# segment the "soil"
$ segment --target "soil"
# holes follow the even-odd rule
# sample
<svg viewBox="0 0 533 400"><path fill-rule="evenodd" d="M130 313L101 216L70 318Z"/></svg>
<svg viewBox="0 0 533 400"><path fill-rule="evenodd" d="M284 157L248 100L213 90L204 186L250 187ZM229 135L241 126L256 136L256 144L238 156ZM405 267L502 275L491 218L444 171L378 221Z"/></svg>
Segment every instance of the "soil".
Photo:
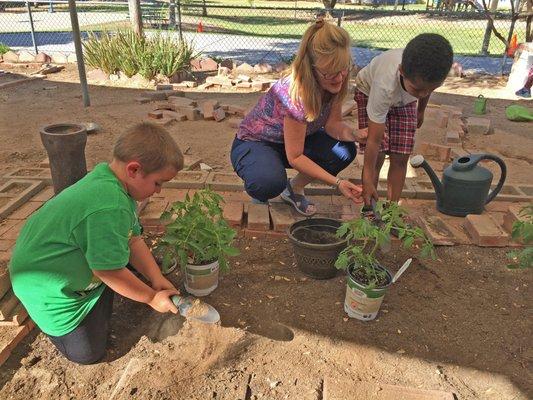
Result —
<svg viewBox="0 0 533 400"><path fill-rule="evenodd" d="M0 369L0 399L50 398L141 399L323 399L324 377L455 392L459 399L533 399L530 305L532 301L533 274L526 270L507 270L507 249L461 246L439 247L437 261L415 261L399 281L389 288L376 320L367 323L348 318L342 309L347 279L341 274L331 280L313 280L302 275L293 262L292 248L287 240L251 239L239 237L236 244L242 253L231 260L231 272L221 276L219 287L204 300L219 311L223 323L218 327L189 322L175 315L159 314L144 305L116 296L107 356L97 365L79 366L66 361L38 329L28 336ZM88 138L86 153L88 167L109 159L113 143L124 127L142 121L154 104L137 104L134 100L145 88L90 86L91 107L83 108L75 66L68 66L63 72L0 92L0 177L16 168L32 168L46 157L38 132L43 125L62 122L97 122L103 129ZM463 107L467 116L479 92L489 98L489 115L496 129L495 135L466 138L465 147L470 150L492 152L505 156L510 181L531 183L531 125L506 121L503 108L510 103L532 104L527 102L492 98L503 91L501 82L451 80L433 96L431 101ZM203 162L220 171L231 171L229 151L235 132L226 122L188 121L169 125L168 129L184 151L202 158ZM249 108L260 94L190 92L186 96L198 99L208 98ZM411 254L401 248L380 256L380 262L394 273ZM184 277L179 269L168 277L180 288ZM428 129L422 133L430 141L437 136Z"/></svg>
<svg viewBox="0 0 533 400"><path fill-rule="evenodd" d="M301 227L293 232L293 236L298 240L305 243L316 244L328 244L339 243L339 238L335 235L336 230L335 228L323 227L307 228L309 227Z"/></svg>
<svg viewBox="0 0 533 400"><path fill-rule="evenodd" d="M366 286L370 285L372 283L373 287L380 288L384 287L390 283L387 275L385 271L377 269L375 269L375 277L369 277L364 268L361 267L356 269L354 268L349 271L350 275L356 282Z"/></svg>

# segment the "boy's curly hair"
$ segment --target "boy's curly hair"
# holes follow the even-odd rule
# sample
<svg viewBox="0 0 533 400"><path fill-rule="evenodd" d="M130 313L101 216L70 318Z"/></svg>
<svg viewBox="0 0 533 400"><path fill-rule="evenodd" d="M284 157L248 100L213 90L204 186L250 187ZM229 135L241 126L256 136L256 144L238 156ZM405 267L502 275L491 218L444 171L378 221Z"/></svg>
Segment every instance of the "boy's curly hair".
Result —
<svg viewBox="0 0 533 400"><path fill-rule="evenodd" d="M412 80L418 78L425 82L432 83L442 82L446 77L450 70L453 60L453 49L447 39L440 35L432 33L424 33L415 37L408 43L403 52L401 65L405 78Z"/></svg>
<svg viewBox="0 0 533 400"><path fill-rule="evenodd" d="M168 132L163 128L152 123L145 122L133 126L127 129L124 133L120 135L115 144L113 151L113 157L123 162L136 161L140 163L144 174L149 174L163 169L167 167L172 167L179 171L183 168L184 162L182 153L174 140Z"/></svg>

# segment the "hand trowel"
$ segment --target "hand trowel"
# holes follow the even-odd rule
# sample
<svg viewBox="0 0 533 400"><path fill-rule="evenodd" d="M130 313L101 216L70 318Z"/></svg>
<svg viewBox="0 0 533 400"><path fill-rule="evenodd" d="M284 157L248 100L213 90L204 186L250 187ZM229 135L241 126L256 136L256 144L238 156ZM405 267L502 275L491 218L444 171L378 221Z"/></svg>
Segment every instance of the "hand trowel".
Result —
<svg viewBox="0 0 533 400"><path fill-rule="evenodd" d="M182 296L175 295L171 297L171 299L178 309L181 316L186 317L184 318L194 320L208 324L215 324L220 321L220 316L218 312L214 307L191 296L182 297Z"/></svg>

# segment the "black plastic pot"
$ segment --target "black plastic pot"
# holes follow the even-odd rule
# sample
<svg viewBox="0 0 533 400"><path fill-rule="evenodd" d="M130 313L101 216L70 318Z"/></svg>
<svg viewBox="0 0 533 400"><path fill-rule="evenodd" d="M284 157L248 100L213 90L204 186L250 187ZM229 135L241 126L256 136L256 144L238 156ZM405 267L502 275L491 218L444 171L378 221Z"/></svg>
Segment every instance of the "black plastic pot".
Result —
<svg viewBox="0 0 533 400"><path fill-rule="evenodd" d="M336 230L341 226L341 222L335 219L323 218L310 218L293 223L288 229L288 235L289 239L293 245L297 266L303 273L315 279L328 279L333 277L337 274L337 270L334 265L339 254L346 246L346 240L332 237L332 241L328 243L314 243L308 242L306 236L313 236L313 232L318 233L314 236L319 236L329 233L335 235Z"/></svg>

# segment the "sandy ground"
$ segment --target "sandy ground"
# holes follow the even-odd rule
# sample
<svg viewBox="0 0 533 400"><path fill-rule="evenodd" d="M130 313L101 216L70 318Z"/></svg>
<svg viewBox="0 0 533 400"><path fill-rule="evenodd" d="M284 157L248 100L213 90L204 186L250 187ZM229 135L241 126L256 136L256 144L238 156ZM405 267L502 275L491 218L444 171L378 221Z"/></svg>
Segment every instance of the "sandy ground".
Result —
<svg viewBox="0 0 533 400"><path fill-rule="evenodd" d="M346 319L342 308L346 279L340 274L332 280L316 281L305 277L295 266L290 245L286 240L239 239L237 244L243 254L232 260L232 271L222 278L219 288L206 300L220 311L223 325L214 327L191 324L175 316L159 315L144 306L116 296L109 353L104 362L93 366L75 366L64 359L38 330L27 337L0 371L0 399L52 398L225 399L323 399L324 381L331 376L358 382L389 383L409 387L443 390L456 393L459 399L527 399L533 397L530 344L531 328L532 274L528 271L506 270L506 249L486 249L464 246L438 249L438 261L417 261L387 294L378 319L368 324ZM125 126L141 121L154 106L134 103L141 89L90 86L92 106L84 110L74 69L70 68L43 81L36 81L0 92L0 176L17 167L34 166L46 156L39 139L39 127L49 123L95 121L103 127L100 133L88 137L86 152L89 166L109 158L112 143ZM489 98L489 114L497 133L484 137L468 137L465 146L472 150L496 152L506 157L512 180L531 183L531 124L506 122L502 109L512 101ZM235 132L227 122L178 122L168 128L182 148L219 170L229 170L229 148ZM474 83L450 80L432 101L464 107L465 116L471 112L474 97L482 91L489 97L502 82ZM191 93L190 98L212 98L249 107L255 102L259 94ZM400 249L383 256L393 272L409 255ZM177 285L182 285L180 273L171 277ZM424 132L429 141L434 133L428 127Z"/></svg>

